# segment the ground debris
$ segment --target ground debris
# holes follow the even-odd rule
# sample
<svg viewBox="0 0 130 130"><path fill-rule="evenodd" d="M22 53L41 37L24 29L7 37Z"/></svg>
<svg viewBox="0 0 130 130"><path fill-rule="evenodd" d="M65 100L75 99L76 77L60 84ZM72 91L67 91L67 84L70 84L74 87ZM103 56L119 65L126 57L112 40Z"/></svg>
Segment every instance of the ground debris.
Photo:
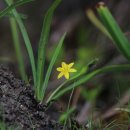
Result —
<svg viewBox="0 0 130 130"><path fill-rule="evenodd" d="M39 103L35 100L34 95L34 91L33 91L31 86L26 86L24 82L14 77L13 75L7 68L0 66L0 119L3 120L4 118L4 122L8 125L6 126L17 126L17 130L34 130L32 129L39 130L61 130L63 129L62 126L55 121L50 119L48 115L45 114L45 109L44 105L40 105L40 107L39 108Z"/></svg>

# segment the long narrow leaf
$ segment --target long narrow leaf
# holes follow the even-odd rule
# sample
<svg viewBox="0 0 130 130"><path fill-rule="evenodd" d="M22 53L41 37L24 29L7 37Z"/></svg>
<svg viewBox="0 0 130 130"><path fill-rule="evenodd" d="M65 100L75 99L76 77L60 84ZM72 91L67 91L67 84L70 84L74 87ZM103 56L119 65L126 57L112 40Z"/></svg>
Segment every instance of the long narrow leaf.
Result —
<svg viewBox="0 0 130 130"><path fill-rule="evenodd" d="M67 80L57 87L56 90L54 90L47 100L46 103L49 103L53 98L54 96L55 98L55 94L56 96L58 92L59 94L59 92L66 84L70 83L75 80L76 80L80 77L87 72L88 68L88 66L84 67L80 70L81 71L77 73L79 74L77 74L68 80Z"/></svg>
<svg viewBox="0 0 130 130"><path fill-rule="evenodd" d="M86 14L90 21L102 32L111 39L111 36L105 27L96 16L94 13L95 12L91 9L87 9L86 12Z"/></svg>
<svg viewBox="0 0 130 130"><path fill-rule="evenodd" d="M48 85L48 83L52 70L53 67L55 63L60 51L64 41L66 34L66 32L61 38L56 49L52 58L49 66L46 74L44 82L42 86L42 89L38 91L42 92L41 93L40 96L41 94L41 99L45 98L44 97L45 92Z"/></svg>
<svg viewBox="0 0 130 130"><path fill-rule="evenodd" d="M28 81L27 82L27 77L25 69L25 66L22 53L20 45L19 36L18 30L17 27L16 20L14 18L10 18L11 31L12 31L13 42L14 46L17 59L18 63L18 67L20 72L20 74L23 80L27 83Z"/></svg>
<svg viewBox="0 0 130 130"><path fill-rule="evenodd" d="M100 16L106 28L111 35L112 38L115 43L115 44L123 55L129 60L130 60L130 44L128 40L125 36L121 30L119 26L115 20L106 6L102 2L100 3L99 4L97 8L98 13Z"/></svg>
<svg viewBox="0 0 130 130"><path fill-rule="evenodd" d="M55 0L54 2L47 12L44 19L43 26L40 38L38 51L38 55L37 68L37 89L39 90L42 84L43 77L43 73L45 58L45 51L46 45L48 42L48 38L50 30L52 19L54 11L59 4L61 0Z"/></svg>
<svg viewBox="0 0 130 130"><path fill-rule="evenodd" d="M67 80L61 84L61 85L56 88L56 90L54 90L47 100L46 103L48 103L54 98L52 97L56 97L54 96L58 94L56 93L58 93L62 90L60 89L64 89L62 88L68 84L72 83L73 81L77 80L82 76L87 73L92 66L97 63L98 59L96 59L98 58L94 59L87 64L87 66L82 67L82 68L76 75L72 77L68 80Z"/></svg>
<svg viewBox="0 0 130 130"><path fill-rule="evenodd" d="M79 86L84 83L86 83L90 80L97 75L105 73L111 73L109 72L113 73L117 72L128 71L129 70L130 72L130 65L128 64L124 64L126 65L114 65L106 67L99 69L96 70L90 73L85 76L81 77L81 80L80 78L77 82L76 80L73 84L71 84L65 88L61 90L61 91L56 94L56 96L54 96L52 100L55 99L59 98L60 97L65 93L73 89L74 88L78 87Z"/></svg>
<svg viewBox="0 0 130 130"><path fill-rule="evenodd" d="M25 44L25 45L27 49L28 54L30 59L32 70L33 75L34 85L36 88L36 70L34 56L33 51L29 37L25 27L22 20L21 19L19 15L16 10L17 9L13 9L12 13L14 16L18 24L23 37ZM12 0L5 0L9 6L12 4Z"/></svg>
<svg viewBox="0 0 130 130"><path fill-rule="evenodd" d="M13 4L12 4L4 9L5 10L0 11L0 18L4 16L8 13L13 9L16 7L20 6L29 2L30 2L35 0L25 0L21 1L21 0L17 2Z"/></svg>

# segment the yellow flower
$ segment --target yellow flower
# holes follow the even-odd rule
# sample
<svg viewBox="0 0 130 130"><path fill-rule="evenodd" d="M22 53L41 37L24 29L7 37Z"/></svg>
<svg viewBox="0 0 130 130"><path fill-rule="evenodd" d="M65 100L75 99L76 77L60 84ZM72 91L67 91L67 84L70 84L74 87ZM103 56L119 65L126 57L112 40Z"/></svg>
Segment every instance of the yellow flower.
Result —
<svg viewBox="0 0 130 130"><path fill-rule="evenodd" d="M63 66L56 68L58 69L56 70L60 72L58 76L58 79L62 77L63 76L67 79L69 79L70 75L69 77L69 73L73 72L77 72L77 70L71 67L75 64L73 63L67 64L64 62L63 61L61 65Z"/></svg>

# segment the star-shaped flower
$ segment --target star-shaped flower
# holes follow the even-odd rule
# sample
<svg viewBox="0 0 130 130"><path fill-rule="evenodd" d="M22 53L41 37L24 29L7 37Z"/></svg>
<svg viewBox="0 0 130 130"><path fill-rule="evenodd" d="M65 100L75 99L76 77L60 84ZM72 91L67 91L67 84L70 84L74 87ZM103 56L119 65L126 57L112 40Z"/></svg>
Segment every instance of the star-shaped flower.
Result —
<svg viewBox="0 0 130 130"><path fill-rule="evenodd" d="M58 70L60 72L58 76L58 79L62 77L63 76L67 79L69 79L70 75L69 73L73 72L77 72L77 70L71 67L75 64L73 63L67 64L64 62L63 61L61 65L63 66L57 68L57 72Z"/></svg>

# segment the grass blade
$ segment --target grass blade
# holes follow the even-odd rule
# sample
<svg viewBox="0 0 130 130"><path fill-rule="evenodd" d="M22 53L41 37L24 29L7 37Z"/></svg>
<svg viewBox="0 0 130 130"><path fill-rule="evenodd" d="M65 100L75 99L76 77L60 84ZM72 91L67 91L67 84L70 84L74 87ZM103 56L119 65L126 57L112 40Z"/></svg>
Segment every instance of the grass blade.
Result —
<svg viewBox="0 0 130 130"><path fill-rule="evenodd" d="M16 22L14 18L10 18L10 22L12 34L14 46L17 59L19 68L20 74L23 80L27 83L28 81L25 69L25 65L23 60L23 56L20 47L21 49L20 44L19 37L18 33L19 35Z"/></svg>
<svg viewBox="0 0 130 130"><path fill-rule="evenodd" d="M79 73L75 75L68 80L67 80L57 87L56 90L54 90L47 100L46 103L48 104L53 98L57 93L59 93L60 90L66 85L71 83L75 80L79 80L77 79L79 78L88 72L91 67L97 63L98 59L96 59L98 58L94 59L87 64L87 66L83 67L81 67L80 72L77 72Z"/></svg>
<svg viewBox="0 0 130 130"><path fill-rule="evenodd" d="M86 14L90 21L102 32L111 39L111 36L107 30L104 26L96 16L94 13L95 12L91 9L87 9L86 12Z"/></svg>
<svg viewBox="0 0 130 130"><path fill-rule="evenodd" d="M115 20L108 9L103 2L100 2L97 8L98 13L100 16L105 26L112 38L115 44L123 55L129 60L130 60L130 44L128 40L123 33Z"/></svg>
<svg viewBox="0 0 130 130"><path fill-rule="evenodd" d="M129 64L126 64L122 65L114 65L110 66L95 70L96 71L91 72L85 76L81 77L78 81L76 81L72 84L71 84L57 93L52 99L53 100L54 100L60 97L65 93L73 89L74 88L75 88L81 85L82 84L87 82L97 75L105 73L109 73L112 72L110 73L119 72L126 71L130 70L130 65Z"/></svg>
<svg viewBox="0 0 130 130"><path fill-rule="evenodd" d="M12 13L14 16L18 24L23 37L25 44L25 45L27 49L28 54L30 59L31 65L33 76L34 86L36 86L36 70L34 56L33 51L29 37L25 27L22 20L21 19L19 15L16 10L17 9L13 9L12 12ZM12 4L12 0L5 0L9 6Z"/></svg>
<svg viewBox="0 0 130 130"><path fill-rule="evenodd" d="M33 1L35 0L25 0L21 1L22 0L15 2L17 3L12 4L4 9L5 10L0 11L0 18L4 16L8 13L13 9L16 7L20 6L29 2Z"/></svg>
<svg viewBox="0 0 130 130"><path fill-rule="evenodd" d="M46 45L48 42L48 38L50 30L51 24L52 19L54 11L59 4L61 0L55 0L54 2L47 12L44 19L43 26L40 38L38 51L38 55L37 68L37 89L39 90L42 84L43 76L43 72L45 60L45 51Z"/></svg>
<svg viewBox="0 0 130 130"><path fill-rule="evenodd" d="M83 67L80 72L68 80L64 80L66 81L64 82L55 89L57 90L54 90L47 100L46 103L48 104L53 98L53 96L54 98L56 94L57 95L62 88L67 84L77 79L87 72L88 68L88 65L87 67Z"/></svg>
<svg viewBox="0 0 130 130"><path fill-rule="evenodd" d="M39 95L41 95L41 99L45 98L44 97L45 92L48 85L48 83L52 70L53 67L55 63L60 51L64 41L66 34L66 32L61 38L56 49L55 50L54 54L52 58L49 66L46 74L44 82L41 89L40 90L41 94Z"/></svg>
<svg viewBox="0 0 130 130"><path fill-rule="evenodd" d="M63 112L63 113L59 118L59 122L62 123L66 121L64 120L67 120L70 116L73 112L74 114L75 108L76 107L72 107L72 108L67 109L67 111Z"/></svg>

